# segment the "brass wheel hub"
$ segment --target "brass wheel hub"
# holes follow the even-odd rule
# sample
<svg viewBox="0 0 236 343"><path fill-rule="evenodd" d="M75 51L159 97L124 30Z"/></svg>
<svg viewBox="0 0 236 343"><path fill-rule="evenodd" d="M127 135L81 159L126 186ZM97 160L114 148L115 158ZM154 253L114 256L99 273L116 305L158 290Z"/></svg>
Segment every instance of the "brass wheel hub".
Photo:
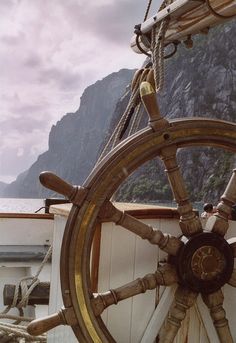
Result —
<svg viewBox="0 0 236 343"><path fill-rule="evenodd" d="M180 281L180 284L194 291L205 293L211 293L221 288L229 279L232 273L234 260L232 251L226 240L222 237L214 233L208 233L197 234L187 240L184 236L184 245L180 250L175 261L176 266Z"/></svg>
<svg viewBox="0 0 236 343"><path fill-rule="evenodd" d="M222 273L225 267L225 261L226 263L224 256L217 248L213 246L207 245L208 246L203 246L196 250L196 251L193 255L191 262L191 267L194 274L198 279L205 280L212 280L218 275Z"/></svg>

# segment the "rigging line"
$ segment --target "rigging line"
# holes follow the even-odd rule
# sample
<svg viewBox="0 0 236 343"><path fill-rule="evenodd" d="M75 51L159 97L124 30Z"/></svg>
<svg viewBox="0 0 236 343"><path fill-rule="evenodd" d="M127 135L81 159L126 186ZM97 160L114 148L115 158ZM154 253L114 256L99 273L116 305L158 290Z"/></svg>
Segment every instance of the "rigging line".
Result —
<svg viewBox="0 0 236 343"><path fill-rule="evenodd" d="M162 89L164 82L164 39L166 31L168 27L169 22L169 18L167 16L161 23L159 27L155 26L153 27L152 32L152 58L153 62L154 76L156 92L157 93Z"/></svg>
<svg viewBox="0 0 236 343"><path fill-rule="evenodd" d="M149 2L147 6L144 18L143 22L144 21L147 19L149 12L152 2L152 0L149 0Z"/></svg>
<svg viewBox="0 0 236 343"><path fill-rule="evenodd" d="M132 106L129 111L126 119L123 126L122 130L121 130L118 138L120 139L118 140L121 140L125 133L130 123L132 117L134 113L135 108L136 107Z"/></svg>
<svg viewBox="0 0 236 343"><path fill-rule="evenodd" d="M108 151L108 150L110 146L110 150L114 148L120 141L122 137L121 138L121 133L124 134L124 129L125 125L127 129L127 121L130 121L130 118L133 113L133 112L132 108L136 109L136 107L140 101L139 90L139 86L140 82L144 80L148 72L150 63L148 63L137 79L134 77L133 82L135 82L131 87L131 93L129 101L124 112L114 130L108 141L102 151L96 163L96 166ZM129 91L128 90L126 94L127 96ZM130 114L131 111L131 116Z"/></svg>
<svg viewBox="0 0 236 343"><path fill-rule="evenodd" d="M142 115L143 117L143 112L144 112L140 102L137 106L134 117L132 121L130 129L128 135L129 136L138 131L139 126L141 121Z"/></svg>
<svg viewBox="0 0 236 343"><path fill-rule="evenodd" d="M137 84L131 94L131 96L127 107L126 110L121 118L121 119L118 124L117 131L116 135L115 135L112 147L113 148L119 143L120 139L120 134L124 127L132 107L136 107L137 103L138 100L139 102L139 84L137 81Z"/></svg>
<svg viewBox="0 0 236 343"><path fill-rule="evenodd" d="M139 87L142 81L145 81L147 76L149 72L149 68L145 68L139 76L134 85L132 91L129 103L125 112L122 118L123 119L121 123L122 124L119 124L118 130L113 146L117 145L123 136L125 132L128 127L130 121L135 109L137 106L141 101Z"/></svg>

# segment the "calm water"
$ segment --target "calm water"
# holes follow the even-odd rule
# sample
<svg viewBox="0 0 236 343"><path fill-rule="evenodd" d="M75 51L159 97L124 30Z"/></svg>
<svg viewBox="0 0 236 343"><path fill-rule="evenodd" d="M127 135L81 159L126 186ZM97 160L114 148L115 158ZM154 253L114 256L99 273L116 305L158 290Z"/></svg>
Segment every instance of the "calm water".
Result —
<svg viewBox="0 0 236 343"><path fill-rule="evenodd" d="M0 198L0 212L6 212L29 213L33 213L39 209L40 207L44 206L44 200L42 199L36 199L8 198ZM40 213L44 213L44 210L41 210Z"/></svg>
<svg viewBox="0 0 236 343"><path fill-rule="evenodd" d="M44 206L44 200L42 199L33 199L11 198L0 198L0 213L2 212L33 213L43 206ZM193 207L199 211L200 212L202 212L203 208L203 203L198 202L193 204ZM176 207L176 203L155 203L155 205L172 207ZM44 209L43 208L40 212L40 213L44 213Z"/></svg>

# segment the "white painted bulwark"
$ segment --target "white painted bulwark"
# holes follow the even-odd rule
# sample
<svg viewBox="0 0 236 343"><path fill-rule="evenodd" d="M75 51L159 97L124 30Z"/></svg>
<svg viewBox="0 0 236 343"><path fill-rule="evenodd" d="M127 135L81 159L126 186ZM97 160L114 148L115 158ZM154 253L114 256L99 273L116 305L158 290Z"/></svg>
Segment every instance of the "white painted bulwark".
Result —
<svg viewBox="0 0 236 343"><path fill-rule="evenodd" d="M49 315L58 312L63 305L62 295L61 291L60 272L60 253L62 240L66 222L67 216L57 214L59 215L55 215L54 224L53 244L52 259L52 264L51 283L50 290L49 311ZM47 343L64 343L66 342L71 343L76 343L78 342L74 335L72 329L68 326L59 326L54 329L49 331L47 337Z"/></svg>
<svg viewBox="0 0 236 343"><path fill-rule="evenodd" d="M123 285L139 277L143 277L147 274L155 272L157 266L166 260L167 255L149 242L145 241L123 228L112 223L103 223L101 230L101 239L98 275L98 292L104 292ZM120 343L154 343L159 329L162 330L165 324L166 318L174 296L174 287L159 287L159 288L120 302L116 305L111 306L103 312L102 318L116 341ZM189 310L179 331L174 343L218 343L218 338L210 317L208 310L199 297L196 304ZM57 213L55 217L55 225L53 243L54 247L52 261L53 265L52 269L51 290L49 312L53 313L58 311L62 305L59 271L60 248L69 207L60 213L60 205L56 205L52 211ZM177 217L161 217L156 215L157 218L139 219L153 227L177 237L181 235ZM228 286L224 287L225 307L235 342L236 342L236 326L234 322L234 315L236 304L235 288ZM51 331L48 335L48 342L52 343L59 342L68 342L73 343L77 342L70 328L62 326ZM230 222L229 237L235 236L235 222Z"/></svg>
<svg viewBox="0 0 236 343"><path fill-rule="evenodd" d="M44 219L38 218L33 219L33 214L30 218L23 218L19 217L13 218L12 217L6 218L2 218L0 215L0 230L1 234L0 241L0 245L49 245L52 243L53 229L53 219Z"/></svg>
<svg viewBox="0 0 236 343"><path fill-rule="evenodd" d="M11 214L0 214L0 294L3 294L4 285L9 284L16 285L23 277L35 276L44 256L49 246L52 242L54 221L52 216L32 214L27 215ZM48 315L48 306L44 305L37 305L35 306L28 306L24 309L24 313L26 316L39 318ZM42 270L39 276L39 280L42 282L50 282L51 274L51 264L49 261ZM0 296L0 312L4 311L3 296ZM12 309L9 314L19 314L17 310Z"/></svg>

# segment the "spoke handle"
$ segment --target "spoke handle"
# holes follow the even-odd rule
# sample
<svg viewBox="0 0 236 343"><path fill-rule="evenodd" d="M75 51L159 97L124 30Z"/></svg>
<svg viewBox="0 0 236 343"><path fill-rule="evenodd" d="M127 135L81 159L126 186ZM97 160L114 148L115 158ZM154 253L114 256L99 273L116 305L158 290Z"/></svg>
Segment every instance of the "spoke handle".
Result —
<svg viewBox="0 0 236 343"><path fill-rule="evenodd" d="M66 325L59 313L55 313L47 317L40 319L33 320L28 326L27 329L27 331L30 335L35 336L41 335L50 330L60 325Z"/></svg>
<svg viewBox="0 0 236 343"><path fill-rule="evenodd" d="M64 196L70 200L73 203L80 206L86 194L86 190L83 188L79 186L75 186L68 183L55 174L51 172L47 171L45 171L40 174L39 179L42 185L47 188Z"/></svg>
<svg viewBox="0 0 236 343"><path fill-rule="evenodd" d="M62 308L59 312L40 319L33 320L27 327L27 331L30 335L35 336L41 335L50 330L58 326L63 325L72 325L70 326L76 325L77 321L73 310L72 308Z"/></svg>
<svg viewBox="0 0 236 343"><path fill-rule="evenodd" d="M156 94L150 82L144 81L142 81L140 87L140 93L143 104L149 116L149 123L153 130L158 130L166 128L169 126L169 122L161 116L159 108L156 97Z"/></svg>
<svg viewBox="0 0 236 343"><path fill-rule="evenodd" d="M236 202L236 169L234 169L231 177L228 183L223 195L221 196L221 200L217 206L217 212L218 213L214 214L215 219L214 222L210 223L212 231L223 236L225 235L229 227L229 223L228 220L230 217L232 211L232 207Z"/></svg>
<svg viewBox="0 0 236 343"><path fill-rule="evenodd" d="M222 196L223 199L225 199L232 204L232 205L236 203L236 169L234 169L231 177L223 195Z"/></svg>

